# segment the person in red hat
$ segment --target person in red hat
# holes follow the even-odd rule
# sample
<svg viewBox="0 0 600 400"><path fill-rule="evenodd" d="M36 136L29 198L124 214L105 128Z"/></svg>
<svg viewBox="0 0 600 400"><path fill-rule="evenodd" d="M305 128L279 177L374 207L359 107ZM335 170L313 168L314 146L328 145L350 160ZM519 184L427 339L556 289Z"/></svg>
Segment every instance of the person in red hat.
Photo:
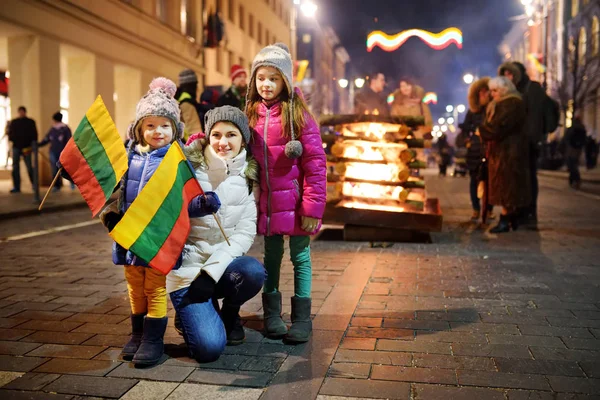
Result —
<svg viewBox="0 0 600 400"><path fill-rule="evenodd" d="M235 64L231 66L230 75L232 83L231 87L220 97L217 103L218 107L225 105L229 105L240 109L243 111L245 107L245 99L247 88L247 71L240 65Z"/></svg>

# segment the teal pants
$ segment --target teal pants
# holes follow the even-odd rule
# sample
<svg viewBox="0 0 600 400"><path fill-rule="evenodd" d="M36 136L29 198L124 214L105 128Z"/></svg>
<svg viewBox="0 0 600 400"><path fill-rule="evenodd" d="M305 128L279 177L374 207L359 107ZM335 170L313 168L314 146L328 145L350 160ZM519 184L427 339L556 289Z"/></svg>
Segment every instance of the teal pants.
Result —
<svg viewBox="0 0 600 400"><path fill-rule="evenodd" d="M290 254L292 263L294 267L294 289L296 297L302 297L306 298L310 297L312 280L312 269L310 255L310 236L290 236ZM282 262L284 251L284 237L280 235L265 236L265 253L264 262L267 272L267 276L264 287L264 293L270 293L277 292L279 288L281 261Z"/></svg>

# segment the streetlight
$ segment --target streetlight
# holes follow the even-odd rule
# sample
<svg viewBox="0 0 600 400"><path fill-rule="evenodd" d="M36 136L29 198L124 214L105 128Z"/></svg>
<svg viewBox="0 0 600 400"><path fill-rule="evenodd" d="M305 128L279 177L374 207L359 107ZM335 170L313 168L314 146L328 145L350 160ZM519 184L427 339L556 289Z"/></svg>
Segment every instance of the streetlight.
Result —
<svg viewBox="0 0 600 400"><path fill-rule="evenodd" d="M354 82L356 87L360 89L361 88L362 88L365 82L365 79L361 78L356 78Z"/></svg>
<svg viewBox="0 0 600 400"><path fill-rule="evenodd" d="M468 73L463 76L463 81L467 84L471 84L474 80L474 76L472 74Z"/></svg>
<svg viewBox="0 0 600 400"><path fill-rule="evenodd" d="M442 127L441 125L441 130L442 132L446 132L448 129L449 128L445 125L443 125Z"/></svg>
<svg viewBox="0 0 600 400"><path fill-rule="evenodd" d="M445 123L445 118L441 117L438 119L438 124L442 125L443 124Z"/></svg>
<svg viewBox="0 0 600 400"><path fill-rule="evenodd" d="M460 103L457 107L458 114L459 113L461 113L465 112L466 108L465 105L461 104Z"/></svg>
<svg viewBox="0 0 600 400"><path fill-rule="evenodd" d="M304 16L311 18L315 16L317 9L317 5L310 1L306 1L300 6L302 13L303 11Z"/></svg>
<svg viewBox="0 0 600 400"><path fill-rule="evenodd" d="M338 83L341 88L345 88L347 87L349 83L347 79L342 78L338 80Z"/></svg>
<svg viewBox="0 0 600 400"><path fill-rule="evenodd" d="M453 124L454 123L454 119L453 117L449 117L447 120L448 125L449 124Z"/></svg>
<svg viewBox="0 0 600 400"><path fill-rule="evenodd" d="M454 107L451 105L447 105L446 107L446 111L450 113L451 112L453 111Z"/></svg>
<svg viewBox="0 0 600 400"><path fill-rule="evenodd" d="M440 126L438 125L434 125L433 127L433 131L436 132L440 130Z"/></svg>

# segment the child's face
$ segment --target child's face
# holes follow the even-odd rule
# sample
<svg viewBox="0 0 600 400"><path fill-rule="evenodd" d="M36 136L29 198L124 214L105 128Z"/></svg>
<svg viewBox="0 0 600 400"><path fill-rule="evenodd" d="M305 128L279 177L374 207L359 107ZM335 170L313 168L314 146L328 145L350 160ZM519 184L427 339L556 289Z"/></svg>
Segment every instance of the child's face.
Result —
<svg viewBox="0 0 600 400"><path fill-rule="evenodd" d="M280 94L285 86L285 83L279 71L273 67L265 66L259 68L256 73L256 88L260 96L265 100L272 100L277 98Z"/></svg>
<svg viewBox="0 0 600 400"><path fill-rule="evenodd" d="M221 121L215 124L212 128L209 139L209 143L219 157L226 160L236 157L240 152L243 145L243 139L240 131L237 126L229 122Z"/></svg>
<svg viewBox="0 0 600 400"><path fill-rule="evenodd" d="M168 118L155 116L150 116L143 119L140 130L143 134L144 141L153 149L161 148L171 143L173 136L173 129L171 121Z"/></svg>

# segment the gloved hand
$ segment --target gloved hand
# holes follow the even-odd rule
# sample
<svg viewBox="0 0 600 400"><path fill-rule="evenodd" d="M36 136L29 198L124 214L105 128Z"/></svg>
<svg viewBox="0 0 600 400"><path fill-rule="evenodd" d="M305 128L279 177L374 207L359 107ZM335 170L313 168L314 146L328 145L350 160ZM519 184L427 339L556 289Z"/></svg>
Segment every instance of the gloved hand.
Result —
<svg viewBox="0 0 600 400"><path fill-rule="evenodd" d="M192 283L188 289L188 291L184 297L183 301L185 304L200 303L206 302L212 299L215 292L216 287L216 283L206 272L202 272Z"/></svg>
<svg viewBox="0 0 600 400"><path fill-rule="evenodd" d="M216 193L211 191L209 191L202 195L195 197L190 203L188 208L189 216L193 218L198 217L202 217L210 214L215 213L220 209L221 203Z"/></svg>
<svg viewBox="0 0 600 400"><path fill-rule="evenodd" d="M302 216L301 221L302 219L302 223L301 228L305 231L309 233L310 233L314 232L317 228L320 222L320 219L310 217Z"/></svg>
<svg viewBox="0 0 600 400"><path fill-rule="evenodd" d="M122 214L114 212L109 212L103 217L102 221L105 226L108 230L110 233L122 218Z"/></svg>

